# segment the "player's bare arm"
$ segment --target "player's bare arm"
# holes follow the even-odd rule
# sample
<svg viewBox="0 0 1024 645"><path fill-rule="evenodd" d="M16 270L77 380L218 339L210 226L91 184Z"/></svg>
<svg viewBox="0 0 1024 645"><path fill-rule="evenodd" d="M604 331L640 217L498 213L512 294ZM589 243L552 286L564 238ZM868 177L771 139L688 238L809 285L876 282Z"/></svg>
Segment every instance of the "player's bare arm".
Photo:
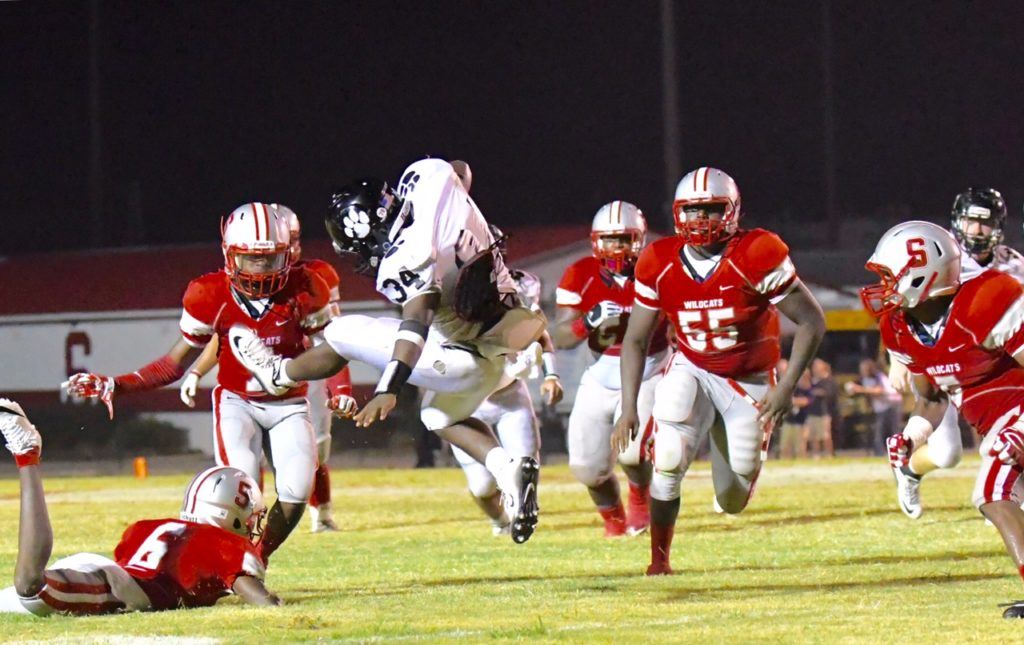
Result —
<svg viewBox="0 0 1024 645"><path fill-rule="evenodd" d="M377 420L384 420L396 406L398 392L408 379L419 358L440 299L440 294L435 291L429 291L414 297L404 304L402 310L402 321L394 347L392 358L385 370L375 392L375 396L353 417L358 427L367 427Z"/></svg>
<svg viewBox="0 0 1024 645"><path fill-rule="evenodd" d="M219 341L217 336L213 336L198 358L192 365L182 382L180 389L180 397L183 403L191 408L195 406L195 396L198 390L199 381L218 363L218 355Z"/></svg>
<svg viewBox="0 0 1024 645"><path fill-rule="evenodd" d="M237 578L232 588L235 594L245 602L252 605L259 606L279 606L284 604L280 598L267 589L262 581L252 576L244 575Z"/></svg>
<svg viewBox="0 0 1024 645"><path fill-rule="evenodd" d="M544 378L540 386L540 390L545 404L549 406L555 405L563 399L564 395L564 390L557 372L549 369L546 362L544 365ZM555 345L549 331L545 330L542 334L538 341L541 346L543 360L554 355Z"/></svg>
<svg viewBox="0 0 1024 645"><path fill-rule="evenodd" d="M132 372L113 377L92 373L80 373L72 376L61 386L74 398L99 398L107 407L111 419L114 415L113 398L115 393L152 390L177 381L184 373L184 365L191 363L199 353L200 349L190 344L182 336L164 356Z"/></svg>
<svg viewBox="0 0 1024 645"><path fill-rule="evenodd" d="M639 415L637 409L637 401L640 385L643 377L644 363L647 352L649 339L660 317L660 311L637 305L632 311L622 343L620 363L621 377L621 415L616 421L611 440L613 450L619 452L624 451L639 429Z"/></svg>
<svg viewBox="0 0 1024 645"><path fill-rule="evenodd" d="M825 319L820 306L803 283L798 283L794 289L776 305L779 311L796 324L797 328L795 333L787 370L780 376L778 384L768 391L760 403L759 423L774 426L780 424L791 407L792 395L800 376L809 366L825 333Z"/></svg>

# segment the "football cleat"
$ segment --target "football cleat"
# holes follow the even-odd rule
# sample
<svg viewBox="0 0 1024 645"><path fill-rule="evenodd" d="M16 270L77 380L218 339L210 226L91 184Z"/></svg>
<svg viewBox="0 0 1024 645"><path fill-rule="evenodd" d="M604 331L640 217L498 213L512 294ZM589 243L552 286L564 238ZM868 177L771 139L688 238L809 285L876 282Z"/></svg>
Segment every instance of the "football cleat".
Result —
<svg viewBox="0 0 1024 645"><path fill-rule="evenodd" d="M646 576L671 575L675 575L668 563L660 563L653 563L649 565L646 571Z"/></svg>
<svg viewBox="0 0 1024 645"><path fill-rule="evenodd" d="M307 506L310 512L311 524L311 533L332 532L341 530L333 519L330 507L325 504L319 507Z"/></svg>
<svg viewBox="0 0 1024 645"><path fill-rule="evenodd" d="M724 514L724 510L718 501L717 496L713 496L713 503L712 507L714 513L719 514Z"/></svg>
<svg viewBox="0 0 1024 645"><path fill-rule="evenodd" d="M522 457L514 466L514 471L513 475L514 483L510 490L503 491L503 497L506 513L511 520L511 536L513 541L518 544L526 542L532 535L536 527L538 520L537 486L539 477L539 465L533 457Z"/></svg>
<svg viewBox="0 0 1024 645"><path fill-rule="evenodd" d="M1004 607L1006 608L1002 614L1004 619L1024 619L1024 600L1022 600L1000 605L1000 607Z"/></svg>
<svg viewBox="0 0 1024 645"><path fill-rule="evenodd" d="M893 466L892 471L897 483L897 497L901 509L910 519L917 519L921 516L923 511L920 499L920 489L921 478L909 475L904 472L902 468Z"/></svg>
<svg viewBox="0 0 1024 645"><path fill-rule="evenodd" d="M273 353L271 349L265 345L258 335L250 329L241 325L235 325L230 328L228 334L228 342L233 355L249 371L267 393L276 396L286 393L291 386L281 382L286 359Z"/></svg>
<svg viewBox="0 0 1024 645"><path fill-rule="evenodd" d="M0 398L0 429L6 442L7 449L14 455L22 455L41 450L42 439L40 434L35 427L28 419L24 411L18 403L10 399Z"/></svg>

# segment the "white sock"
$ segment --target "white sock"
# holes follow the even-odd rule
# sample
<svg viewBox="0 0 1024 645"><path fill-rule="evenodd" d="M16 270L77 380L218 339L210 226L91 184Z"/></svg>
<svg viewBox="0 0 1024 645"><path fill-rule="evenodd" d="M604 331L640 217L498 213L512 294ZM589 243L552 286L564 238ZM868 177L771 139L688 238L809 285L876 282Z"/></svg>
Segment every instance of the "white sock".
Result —
<svg viewBox="0 0 1024 645"><path fill-rule="evenodd" d="M506 489L506 483L509 477L509 474L514 463L513 459L503 447L497 446L489 451L486 456L484 465L490 473L494 476L499 488Z"/></svg>

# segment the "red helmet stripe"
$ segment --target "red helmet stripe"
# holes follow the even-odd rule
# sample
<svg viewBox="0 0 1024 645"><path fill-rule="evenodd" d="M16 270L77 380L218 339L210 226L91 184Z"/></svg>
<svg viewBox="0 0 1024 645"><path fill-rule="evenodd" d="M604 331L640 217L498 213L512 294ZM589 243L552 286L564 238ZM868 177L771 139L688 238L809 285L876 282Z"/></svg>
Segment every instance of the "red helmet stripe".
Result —
<svg viewBox="0 0 1024 645"><path fill-rule="evenodd" d="M260 241L260 230L259 219L258 215L256 211L256 203L251 204L251 205L255 230L255 239Z"/></svg>
<svg viewBox="0 0 1024 645"><path fill-rule="evenodd" d="M706 167L702 169L704 170L704 175L703 190L706 192L708 189L709 173L710 169Z"/></svg>

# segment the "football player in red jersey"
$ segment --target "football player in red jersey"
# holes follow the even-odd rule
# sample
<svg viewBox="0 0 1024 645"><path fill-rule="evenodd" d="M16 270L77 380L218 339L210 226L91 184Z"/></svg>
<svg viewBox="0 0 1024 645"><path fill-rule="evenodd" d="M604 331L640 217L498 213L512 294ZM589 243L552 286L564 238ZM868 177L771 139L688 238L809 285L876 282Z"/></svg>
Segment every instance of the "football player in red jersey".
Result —
<svg viewBox="0 0 1024 645"><path fill-rule="evenodd" d="M648 501L651 467L646 455L653 428L650 423L655 388L667 358L666 322L662 320L654 334L644 361L639 407L641 431L620 454L611 450L610 440L613 424L620 406L620 345L634 300L633 270L646 238L647 224L642 213L633 203L614 201L601 207L593 219L591 233L593 255L577 261L567 268L556 292L556 302L559 308L552 335L560 349L573 348L586 341L595 360L583 374L568 423L569 465L576 478L584 484L604 521L606 537L638 534L646 530L649 523ZM628 516L621 500L619 483L614 470L616 460L622 467L629 481Z"/></svg>
<svg viewBox="0 0 1024 645"><path fill-rule="evenodd" d="M825 330L823 313L806 286L798 279L786 246L776 235L762 229L740 230L741 199L737 185L724 171L704 166L685 175L677 186L673 208L677 235L654 242L643 251L636 266L636 300L622 345L622 411L612 439L614 449L624 449L641 429L637 401L649 340L660 316L664 313L675 326L678 348L656 389L653 415L656 422L651 499L651 561L647 575L671 574L669 555L679 504L681 482L704 435L710 430L717 411L725 426L711 431L712 474L717 504L727 513L740 513L750 501L772 429L789 412L796 383L811 361ZM773 369L780 359L778 310L797 324L787 371L774 384Z"/></svg>
<svg viewBox="0 0 1024 645"><path fill-rule="evenodd" d="M957 195L952 208L950 229L959 244L961 251L960 282L964 283L991 269L1011 275L1020 282L1024 282L1024 257L1014 249L1002 243L1007 212L1005 201L999 191L991 188L976 188L970 187ZM945 416L925 444L916 445L908 465L892 469L897 485L897 497L901 510L912 519L918 519L923 512L920 494L920 487L923 476L934 470L955 468L961 461L963 449L958 413L955 406L949 406ZM911 376L905 365L898 360L891 360L889 379L894 388L903 393L913 393Z"/></svg>
<svg viewBox="0 0 1024 645"><path fill-rule="evenodd" d="M307 268L293 266L287 220L275 205L256 202L238 207L222 223L222 245L226 268L194 279L185 290L180 328L182 336L165 356L131 373L113 377L87 373L73 375L64 385L71 396L102 399L113 415L113 396L118 393L154 389L177 381L205 345L216 335L224 348L226 331L234 325L250 329L274 354L297 357L330 321L329 290L323 279ZM259 475L264 439L269 441L278 499L268 514L267 528L258 548L266 561L300 520L311 491L317 459L314 432L309 417L305 382L268 396L229 350L219 352L218 386L213 391L214 450L217 465L234 466L256 479Z"/></svg>
<svg viewBox="0 0 1024 645"><path fill-rule="evenodd" d="M309 414L315 433L319 465L316 470L309 505L313 533L338 530L332 511L329 462L331 442L331 419L332 411L340 417L349 417L357 410L357 403L353 396L350 369L346 366L337 374L322 382L310 382L306 397L309 403ZM340 278L334 268L327 262L317 259L301 259L301 225L294 211L283 205L273 205L285 218L288 225L292 257L296 267L306 267L321 277L329 289L331 317L340 316ZM200 379L217 364L219 348L217 338L213 337L182 382L180 389L182 401L190 407L194 407L194 399Z"/></svg>
<svg viewBox="0 0 1024 645"><path fill-rule="evenodd" d="M951 401L982 438L979 449L982 459L972 498L979 511L997 527L1020 575L1024 578L1024 482L1021 477L1024 456L1024 288L1009 274L990 270L964 283L961 279L961 250L950 233L930 222L913 221L897 225L883 235L866 266L881 277L880 283L864 288L860 294L867 310L879 317L880 335L891 356L909 368L919 397L903 431L889 439L889 461L894 468L906 467L915 448L925 443L941 421ZM1007 618L1024 618L1024 600L1009 604L1003 615Z"/></svg>
<svg viewBox="0 0 1024 645"><path fill-rule="evenodd" d="M14 586L0 590L0 612L45 616L55 613L82 615L211 606L220 598L233 593L253 605L279 605L282 601L264 587L264 567L252 542L266 509L256 483L238 468L215 467L198 474L189 485L179 519L143 520L128 526L115 550L114 560L92 553L79 553L61 559L46 567L52 551L53 535L40 474L41 436L16 402L0 398L0 429L19 469L21 514Z"/></svg>

